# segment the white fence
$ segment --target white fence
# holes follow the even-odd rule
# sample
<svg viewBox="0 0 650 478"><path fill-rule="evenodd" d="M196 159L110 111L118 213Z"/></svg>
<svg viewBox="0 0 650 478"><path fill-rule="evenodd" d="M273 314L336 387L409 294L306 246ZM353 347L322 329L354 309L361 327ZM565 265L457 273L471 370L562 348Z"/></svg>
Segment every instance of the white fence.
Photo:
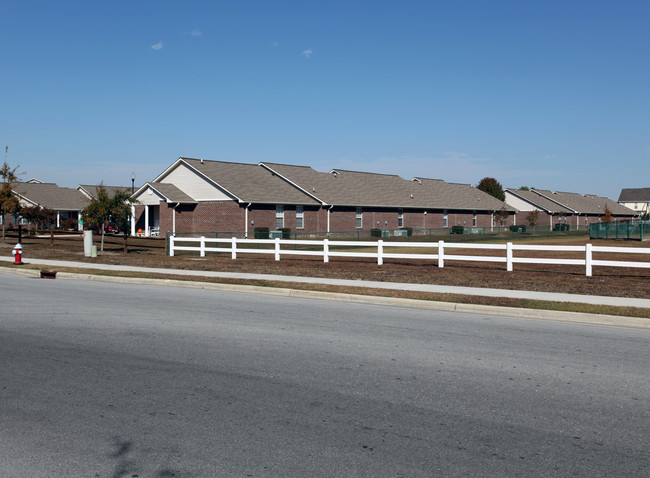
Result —
<svg viewBox="0 0 650 478"><path fill-rule="evenodd" d="M650 268L650 262L593 260L593 252L636 254L650 254L650 248L612 247L604 247L587 244L583 246L515 245L511 243L503 244L484 244L440 242L404 242L360 241L299 240L277 239L226 239L199 237L198 238L169 236L169 255L174 256L176 251L198 251L203 258L207 252L231 253L232 259L236 259L238 254L273 254L277 262L283 256L299 255L306 256L322 256L325 263L332 257L376 258L378 265L382 265L385 259L404 259L437 260L438 267L443 268L446 261L465 261L506 263L506 271L512 271L514 263L576 265L584 265L586 276L591 276L593 266L644 268ZM514 251L576 252L584 254L584 258L571 259L561 258L514 257ZM456 255L446 253L450 249L476 249L505 251L505 255L491 256ZM436 251L431 253L390 253L385 251L391 248L415 248ZM370 248L374 251L357 252L337 250L341 248ZM272 245L272 248L252 248L252 246L259 246ZM298 249L298 246L307 246L313 249ZM199 245L178 245L178 243L187 243ZM283 248L281 246L293 246L293 249Z"/></svg>

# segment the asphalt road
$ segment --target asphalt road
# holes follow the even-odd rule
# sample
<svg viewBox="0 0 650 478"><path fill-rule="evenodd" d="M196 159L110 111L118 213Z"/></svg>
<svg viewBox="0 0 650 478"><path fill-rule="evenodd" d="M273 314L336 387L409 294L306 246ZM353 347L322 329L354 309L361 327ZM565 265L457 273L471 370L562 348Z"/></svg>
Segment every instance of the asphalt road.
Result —
<svg viewBox="0 0 650 478"><path fill-rule="evenodd" d="M578 476L650 476L650 330L603 327L261 295L64 280L32 279L0 273L0 477L291 477Z"/></svg>

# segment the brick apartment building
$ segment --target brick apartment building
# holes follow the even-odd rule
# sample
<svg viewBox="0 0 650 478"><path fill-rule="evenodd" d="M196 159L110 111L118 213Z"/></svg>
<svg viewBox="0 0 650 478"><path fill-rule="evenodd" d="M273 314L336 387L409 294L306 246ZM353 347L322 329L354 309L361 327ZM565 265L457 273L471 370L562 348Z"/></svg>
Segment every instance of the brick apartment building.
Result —
<svg viewBox="0 0 650 478"><path fill-rule="evenodd" d="M405 228L422 229L458 226L486 228L501 225L501 216L505 225L513 225L516 209L469 185L422 178L404 179L399 176L341 170L333 170L327 173L316 171L310 167L268 163L248 164L185 158L180 158L156 178L138 189L132 197L138 201L133 207L132 234L141 231L145 236L172 233L199 233L226 232L249 235L258 227L267 227L271 230L283 228L306 233Z"/></svg>
<svg viewBox="0 0 650 478"><path fill-rule="evenodd" d="M565 192L554 192L546 190L531 190L505 189L506 203L518 210L516 217L517 224L528 224L528 217L531 212L537 211L537 225L552 228L557 224L566 224L570 226L587 226L592 223L601 221L605 215L605 209L609 210L614 220L629 220L635 218L635 212L608 198L590 194L584 194Z"/></svg>

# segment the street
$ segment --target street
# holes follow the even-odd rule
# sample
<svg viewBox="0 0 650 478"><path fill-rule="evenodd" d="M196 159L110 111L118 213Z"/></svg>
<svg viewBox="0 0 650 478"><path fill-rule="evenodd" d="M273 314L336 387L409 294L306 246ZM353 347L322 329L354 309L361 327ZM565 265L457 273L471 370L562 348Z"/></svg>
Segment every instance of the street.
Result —
<svg viewBox="0 0 650 478"><path fill-rule="evenodd" d="M617 476L650 476L650 330L595 326L275 296L125 284L27 278L0 272L0 475L8 477L254 477Z"/></svg>

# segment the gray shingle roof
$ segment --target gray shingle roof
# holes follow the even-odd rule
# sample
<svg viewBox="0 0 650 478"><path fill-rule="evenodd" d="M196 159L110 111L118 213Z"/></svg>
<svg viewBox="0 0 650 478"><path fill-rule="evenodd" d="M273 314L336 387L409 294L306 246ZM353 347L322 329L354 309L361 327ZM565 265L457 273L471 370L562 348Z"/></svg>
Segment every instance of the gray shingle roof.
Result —
<svg viewBox="0 0 650 478"><path fill-rule="evenodd" d="M506 191L535 206L541 210L551 214L574 214L573 210L563 206L537 193L533 190L527 190L512 189L508 188Z"/></svg>
<svg viewBox="0 0 650 478"><path fill-rule="evenodd" d="M559 203L581 214L600 215L604 214L606 206L613 215L633 216L635 213L632 209L627 208L608 198L595 195L564 192L554 192L542 190L534 190L534 192L546 198Z"/></svg>
<svg viewBox="0 0 650 478"><path fill-rule="evenodd" d="M84 209L88 205L89 201L87 197L77 189L59 187L58 185L51 183L24 183L18 182L12 184L13 191L33 204L55 210L79 211Z"/></svg>
<svg viewBox="0 0 650 478"><path fill-rule="evenodd" d="M274 204L297 204L301 205L320 204L315 200L308 196L274 174L256 164L251 164L211 161L187 158L181 158L184 162L204 175L233 195L242 202Z"/></svg>
<svg viewBox="0 0 650 478"><path fill-rule="evenodd" d="M516 209L499 200L479 189L467 184L449 183L442 180L418 178L411 182L416 185L416 190L422 187L422 192L416 192L413 197L418 197L422 196L422 202L427 208L446 209L493 211L504 209L507 211L516 211Z"/></svg>
<svg viewBox="0 0 650 478"><path fill-rule="evenodd" d="M147 183L150 187L158 192L166 198L167 202L172 203L191 204L195 204L198 202L178 188L174 184L162 183Z"/></svg>
<svg viewBox="0 0 650 478"><path fill-rule="evenodd" d="M650 202L650 188L625 188L627 189L622 189L618 200L620 202Z"/></svg>
<svg viewBox="0 0 650 478"><path fill-rule="evenodd" d="M508 210L515 211L510 206L469 185L451 184L441 180L419 179L415 181L406 180L396 175L380 174L336 169L328 173L317 172L310 167L267 163L261 163L267 168L277 173L309 194L316 197L327 205L344 206L432 209L492 210L498 210L504 207Z"/></svg>
<svg viewBox="0 0 650 478"><path fill-rule="evenodd" d="M77 189L83 193L87 193L91 198L95 198L97 195L97 190L100 185L79 185ZM113 196L116 192L120 191L124 192L131 193L131 187L113 186L103 186L109 196Z"/></svg>

